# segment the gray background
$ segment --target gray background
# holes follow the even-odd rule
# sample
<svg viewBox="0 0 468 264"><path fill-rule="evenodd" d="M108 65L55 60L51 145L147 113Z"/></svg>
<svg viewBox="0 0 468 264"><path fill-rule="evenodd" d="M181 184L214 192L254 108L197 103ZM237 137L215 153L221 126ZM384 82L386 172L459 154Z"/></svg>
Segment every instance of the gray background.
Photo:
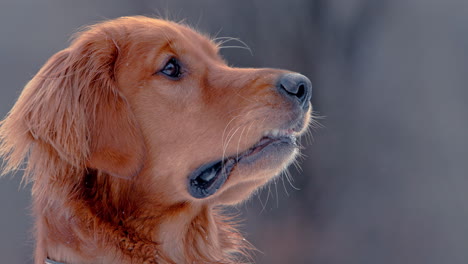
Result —
<svg viewBox="0 0 468 264"><path fill-rule="evenodd" d="M303 152L308 156L302 163L302 174L291 168L297 190L281 180L238 208L247 219L243 228L248 238L260 251L256 258L258 263L378 264L429 263L468 264L468 164L468 88L468 0L299 0L277 1L246 0L228 1L205 0L199 1L101 0L63 1L55 0L0 0L0 113L3 117L14 103L24 85L51 55L67 46L68 39L80 26L124 15L166 15L176 20L184 18L204 32L240 38L252 48L253 56L243 49L224 49L223 54L234 66L275 67L298 71L310 77L314 85L313 102L317 111L326 118L320 121L325 127L314 132L314 142ZM29 234L32 221L29 215L30 187L19 189L20 175L0 179L0 263L31 263L33 241Z"/></svg>

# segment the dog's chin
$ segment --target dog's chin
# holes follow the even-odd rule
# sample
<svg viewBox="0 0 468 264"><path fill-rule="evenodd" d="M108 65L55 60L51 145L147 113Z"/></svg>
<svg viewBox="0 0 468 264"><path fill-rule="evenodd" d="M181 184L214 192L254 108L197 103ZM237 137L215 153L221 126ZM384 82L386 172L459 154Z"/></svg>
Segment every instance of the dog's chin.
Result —
<svg viewBox="0 0 468 264"><path fill-rule="evenodd" d="M234 205L248 199L255 190L266 184L277 175L278 175L293 162L298 152L298 148L295 146L284 146L271 152L260 158L253 163L239 163L237 167L232 171L226 184L214 197L213 201L217 204Z"/></svg>
<svg viewBox="0 0 468 264"><path fill-rule="evenodd" d="M264 184L271 178L277 174L287 166L294 158L298 148L296 144L296 138L291 131L286 130L284 131L275 131L264 136L256 143L251 147L243 152L223 159L204 164L192 172L188 178L187 187L189 193L193 198L200 199L207 199L219 196L221 202L225 196L233 196L240 200L247 198L250 193L259 186ZM233 190L237 190L234 195L229 195Z"/></svg>

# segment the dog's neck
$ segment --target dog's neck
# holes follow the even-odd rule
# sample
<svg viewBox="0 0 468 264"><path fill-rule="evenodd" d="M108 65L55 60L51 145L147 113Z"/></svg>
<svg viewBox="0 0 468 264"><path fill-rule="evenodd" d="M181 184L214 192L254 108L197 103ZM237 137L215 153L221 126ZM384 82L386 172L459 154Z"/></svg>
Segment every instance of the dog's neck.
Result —
<svg viewBox="0 0 468 264"><path fill-rule="evenodd" d="M94 180L89 174L84 181L89 193L74 196L75 200L59 201L55 198L48 201L35 201L36 213L41 212L37 225L38 246L36 254L36 263L44 263L45 258L69 264L82 263L194 263L238 263L231 254L241 254L246 248L246 242L230 223L230 219L226 218L216 208L188 203L180 203L173 205L156 205L152 207L144 202L144 196L133 193L132 197L136 197L140 200L133 200L125 196L128 190L112 186L100 190L96 193L93 189L93 181L100 181L100 188L106 185L106 175L100 175ZM117 193L132 205L125 208L118 208L119 204L123 206L120 198L114 201L111 193ZM107 212L97 210L97 208L106 208ZM102 256L105 251L108 255Z"/></svg>

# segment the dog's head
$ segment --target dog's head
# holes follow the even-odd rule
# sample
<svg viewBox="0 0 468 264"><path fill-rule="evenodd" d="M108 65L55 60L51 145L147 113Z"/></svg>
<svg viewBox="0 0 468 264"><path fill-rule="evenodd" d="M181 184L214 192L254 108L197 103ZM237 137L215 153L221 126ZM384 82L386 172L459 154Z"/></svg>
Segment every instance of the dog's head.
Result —
<svg viewBox="0 0 468 264"><path fill-rule="evenodd" d="M141 17L127 17L96 25L81 33L67 49L53 56L26 88L18 102L2 126L3 151L11 151L10 162L14 165L27 147L20 144L14 147L15 140L5 140L25 135L5 135L10 127L18 128L40 145L50 146L60 158L73 166L91 168L118 177L142 183L147 193L171 202L218 203L227 204L240 202L256 189L266 183L290 164L298 152L296 140L306 129L310 117L311 82L300 74L278 69L245 69L228 67L221 57L216 43L185 26L172 22ZM12 119L20 121L13 125Z"/></svg>

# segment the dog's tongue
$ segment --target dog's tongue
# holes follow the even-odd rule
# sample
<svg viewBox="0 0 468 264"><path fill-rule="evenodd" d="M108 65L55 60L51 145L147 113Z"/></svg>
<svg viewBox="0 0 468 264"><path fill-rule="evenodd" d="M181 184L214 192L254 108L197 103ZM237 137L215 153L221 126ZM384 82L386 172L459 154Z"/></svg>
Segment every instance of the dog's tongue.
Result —
<svg viewBox="0 0 468 264"><path fill-rule="evenodd" d="M228 176L236 163L236 159L232 158L227 158L229 159L217 161L206 164L195 170L189 177L189 181L188 186L189 192L193 197L198 198L205 198L215 193L225 182Z"/></svg>

